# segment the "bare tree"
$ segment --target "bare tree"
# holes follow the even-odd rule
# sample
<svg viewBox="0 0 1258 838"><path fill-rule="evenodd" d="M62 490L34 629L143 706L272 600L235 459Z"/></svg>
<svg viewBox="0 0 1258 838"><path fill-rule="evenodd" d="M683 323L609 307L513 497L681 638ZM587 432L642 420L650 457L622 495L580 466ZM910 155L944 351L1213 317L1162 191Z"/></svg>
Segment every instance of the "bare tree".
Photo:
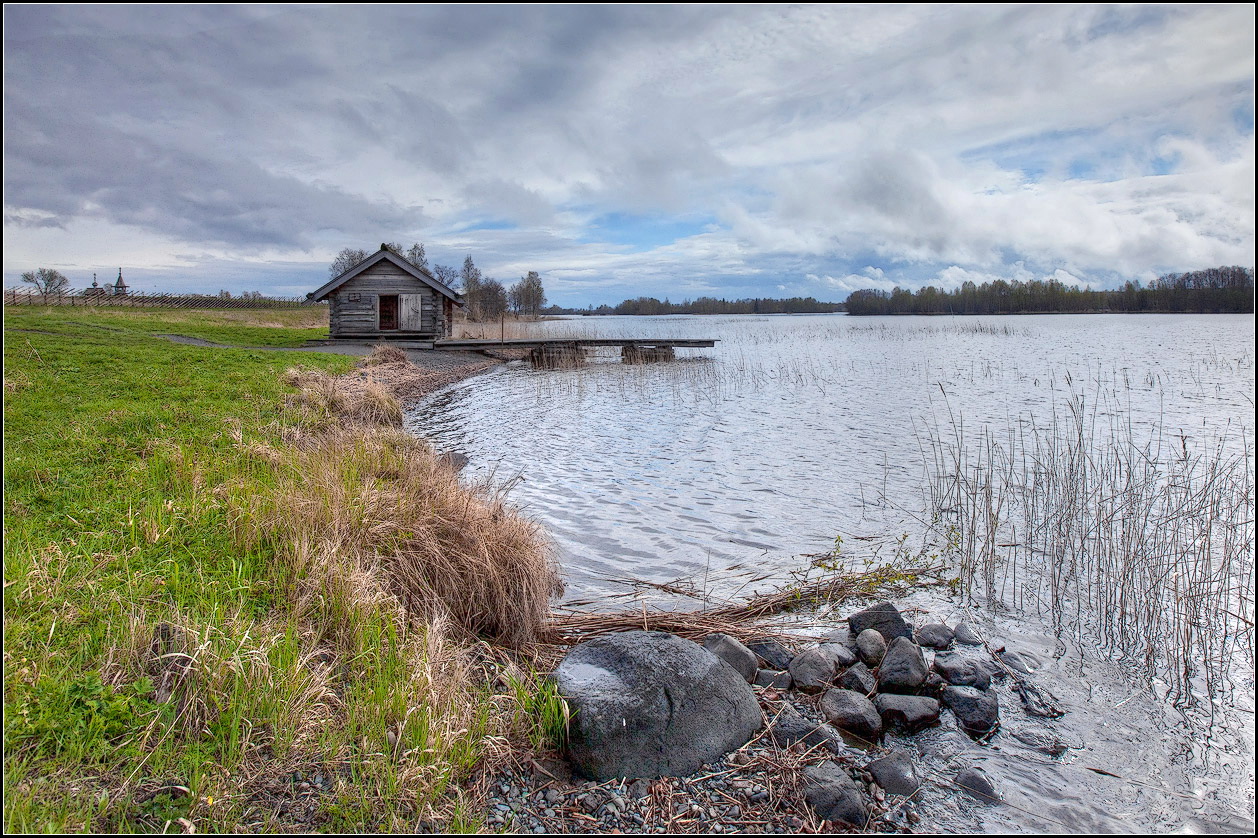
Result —
<svg viewBox="0 0 1258 838"><path fill-rule="evenodd" d="M413 265L418 268L425 271L429 271L429 268L424 245L416 241L407 251L404 255L404 258Z"/></svg>
<svg viewBox="0 0 1258 838"><path fill-rule="evenodd" d="M509 293L510 304L517 314L527 314L535 317L546 302L545 293L539 276L536 271L531 271L512 286Z"/></svg>
<svg viewBox="0 0 1258 838"><path fill-rule="evenodd" d="M329 267L329 277L334 278L339 276L365 260L369 255L364 250L358 249L344 248L336 257Z"/></svg>
<svg viewBox="0 0 1258 838"><path fill-rule="evenodd" d="M41 268L36 271L28 271L21 274L21 281L34 285L39 292L44 296L45 302L50 295L63 293L69 289L69 281L67 277L54 269Z"/></svg>
<svg viewBox="0 0 1258 838"><path fill-rule="evenodd" d="M452 267L439 264L435 264L432 270L432 275L440 282L448 287L453 288L459 280L459 272Z"/></svg>
<svg viewBox="0 0 1258 838"><path fill-rule="evenodd" d="M483 279L482 274L474 264L472 257L468 255L465 259L460 278L468 319L476 322L484 318L481 303L481 287Z"/></svg>
<svg viewBox="0 0 1258 838"><path fill-rule="evenodd" d="M506 312L508 303L507 291L501 283L491 277L483 277L478 290L480 318L486 320L497 320Z"/></svg>

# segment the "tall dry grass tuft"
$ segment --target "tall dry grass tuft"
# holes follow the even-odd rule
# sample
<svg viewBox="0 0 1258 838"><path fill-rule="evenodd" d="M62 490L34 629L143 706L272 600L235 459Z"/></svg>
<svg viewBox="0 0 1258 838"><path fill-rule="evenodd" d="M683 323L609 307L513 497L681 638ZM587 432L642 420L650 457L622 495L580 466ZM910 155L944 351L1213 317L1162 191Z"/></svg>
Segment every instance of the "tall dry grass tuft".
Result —
<svg viewBox="0 0 1258 838"><path fill-rule="evenodd" d="M285 379L299 390L289 401L313 432L280 454L275 492L266 499L255 499L252 514L290 566L291 578L307 582L292 594L300 602L317 603L331 639L353 631L356 598L366 597L374 609L382 597L394 598L406 615L427 622L444 620L469 634L516 648L538 639L548 618L550 598L562 590L549 545L539 527L510 509L488 486L464 486L453 469L424 442L396 429L402 419L399 405L381 383L289 370Z"/></svg>
<svg viewBox="0 0 1258 838"><path fill-rule="evenodd" d="M367 378L347 377L334 377L319 371L290 368L284 374L284 382L298 389L287 397L287 406L295 415L300 425L312 430L324 430L348 425L367 427L379 426L398 427L402 425L403 413L400 402L384 384Z"/></svg>
<svg viewBox="0 0 1258 838"><path fill-rule="evenodd" d="M461 485L455 472L423 442L401 432L380 427L331 430L288 453L270 509L262 515L299 577L319 576L334 591L321 591L323 598L342 599L356 591L377 590L393 594L409 614L426 621L445 619L471 634L516 648L538 639L548 616L550 598L561 590L548 545L537 525L510 509L486 488Z"/></svg>

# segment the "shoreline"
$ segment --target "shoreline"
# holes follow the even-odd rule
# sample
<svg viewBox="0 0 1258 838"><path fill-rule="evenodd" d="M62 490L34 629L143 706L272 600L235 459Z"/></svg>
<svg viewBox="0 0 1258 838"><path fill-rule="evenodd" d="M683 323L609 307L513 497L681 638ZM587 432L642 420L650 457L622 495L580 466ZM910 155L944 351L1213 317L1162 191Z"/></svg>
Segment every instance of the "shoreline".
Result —
<svg viewBox="0 0 1258 838"><path fill-rule="evenodd" d="M482 775L468 784L483 801L487 827L519 831L601 833L616 831L738 832L750 829L767 832L824 832L834 824L820 821L807 804L801 772L828 759L843 765L857 783L865 783L872 817L865 830L910 832L930 827L918 799L900 800L871 785L864 763L887 754L890 742L866 749L846 749L833 753L811 741L784 745L774 742L773 726L783 713L826 727L817 706L817 696L798 695L792 690L755 690L765 724L749 743L689 776L642 780L588 781L573 775L570 766L557 752L526 748L506 760L487 764ZM399 365L397 380L386 374L375 379L390 386L397 397L409 403L447 385L498 365L501 361L459 365L455 370L429 369L420 374ZM702 643L702 634L722 628L687 623L686 616L702 617L673 612L667 615L642 613L636 616L637 629L661 630ZM828 619L812 607L805 619L815 636L842 629L843 620ZM549 639L550 653L561 655L590 636L571 633ZM1073 749L1060 744L1060 737L1050 736L1047 755L1054 762ZM753 620L745 626L748 634L774 634L771 620ZM1016 690L1005 686L1002 696L1013 713L1024 713ZM947 793L961 794L965 787L953 778L931 777ZM416 376L440 375L429 388L406 389L406 382ZM591 619L618 623L621 615L601 610L590 612ZM794 637L801 653L811 647L806 638ZM559 627L561 613L552 608L552 625ZM663 625L665 616L672 617L677 625ZM630 630L628 623L609 630ZM880 594L854 597L858 602ZM990 658L1002 662L989 647ZM901 597L888 591L893 603ZM367 378L361 368L352 373Z"/></svg>

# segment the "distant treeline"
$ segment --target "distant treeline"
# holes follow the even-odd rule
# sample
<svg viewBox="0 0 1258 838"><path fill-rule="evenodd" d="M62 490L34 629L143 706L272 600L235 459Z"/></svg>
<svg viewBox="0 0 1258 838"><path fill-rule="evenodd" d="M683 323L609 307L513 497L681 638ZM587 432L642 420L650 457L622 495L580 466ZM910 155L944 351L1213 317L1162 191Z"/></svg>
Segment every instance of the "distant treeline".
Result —
<svg viewBox="0 0 1258 838"><path fill-rule="evenodd" d="M731 301L707 297L676 303L651 297L640 297L632 300L626 300L615 306L603 305L581 309L572 309L553 306L543 311L547 314L622 315L711 314L771 314L830 313L844 310L843 303L820 302L813 297L781 299L756 298Z"/></svg>
<svg viewBox="0 0 1258 838"><path fill-rule="evenodd" d="M966 314L1187 312L1192 313L1254 313L1255 269L1230 266L1162 276L1144 288L1138 281L1129 281L1119 290L1095 290L1070 287L1056 280L1023 282L998 280L980 285L965 281L956 291L946 291L930 286L912 292L897 288L890 292L868 289L853 292L846 301L847 312L853 315L919 314Z"/></svg>

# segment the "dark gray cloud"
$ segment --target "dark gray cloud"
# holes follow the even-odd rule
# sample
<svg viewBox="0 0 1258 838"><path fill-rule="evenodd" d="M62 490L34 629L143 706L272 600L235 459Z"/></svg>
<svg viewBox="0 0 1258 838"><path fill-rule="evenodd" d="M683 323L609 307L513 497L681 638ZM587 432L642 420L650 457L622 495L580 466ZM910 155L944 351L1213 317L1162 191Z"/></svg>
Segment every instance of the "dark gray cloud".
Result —
<svg viewBox="0 0 1258 838"><path fill-rule="evenodd" d="M490 273L549 269L571 294L667 289L840 288L863 279L914 284L965 275L1066 270L1077 276L1141 275L1253 259L1253 8L1243 6L420 6L5 6L4 65L6 277L40 264L50 248L70 265L102 253L142 265L194 265L202 275L252 259L283 263L287 285L303 257L316 280L337 249L389 240L426 241L430 253L476 251ZM674 215L713 221L662 243L633 219ZM624 227L600 242L591 223L623 218Z"/></svg>

